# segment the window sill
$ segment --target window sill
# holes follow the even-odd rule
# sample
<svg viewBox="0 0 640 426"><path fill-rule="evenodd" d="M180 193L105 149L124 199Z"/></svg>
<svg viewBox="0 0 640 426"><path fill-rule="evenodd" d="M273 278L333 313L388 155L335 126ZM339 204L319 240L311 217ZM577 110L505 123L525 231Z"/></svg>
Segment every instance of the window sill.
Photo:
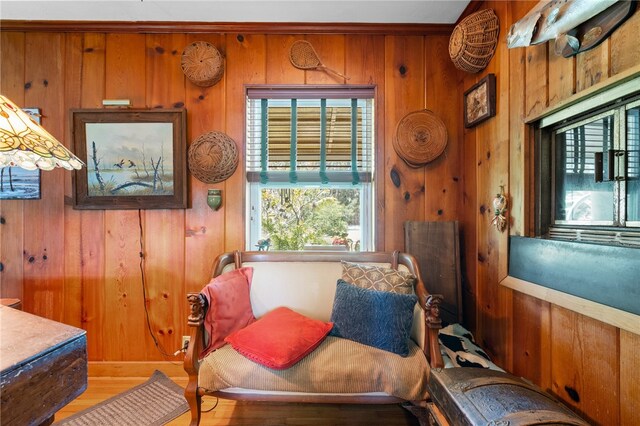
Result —
<svg viewBox="0 0 640 426"><path fill-rule="evenodd" d="M603 322L636 334L640 334L640 316L595 302L565 293L507 275L499 284L511 289L548 302Z"/></svg>

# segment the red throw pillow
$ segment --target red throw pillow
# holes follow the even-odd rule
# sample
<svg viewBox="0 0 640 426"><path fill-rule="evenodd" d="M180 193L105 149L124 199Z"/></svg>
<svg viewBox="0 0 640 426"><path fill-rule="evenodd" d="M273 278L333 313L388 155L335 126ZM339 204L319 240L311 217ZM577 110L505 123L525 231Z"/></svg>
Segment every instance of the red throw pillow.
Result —
<svg viewBox="0 0 640 426"><path fill-rule="evenodd" d="M241 329L255 321L250 301L250 289L253 272L253 267L244 267L227 272L216 277L202 290L202 294L207 298L209 305L204 322L204 326L209 336L208 344L201 354L201 358L225 344L224 339L233 332Z"/></svg>
<svg viewBox="0 0 640 426"><path fill-rule="evenodd" d="M227 336L224 340L231 344L233 348L243 355L252 360L273 369L284 369L289 368L315 349L324 339L331 330L333 323L328 323L306 317L286 307L279 307L269 312L252 324Z"/></svg>

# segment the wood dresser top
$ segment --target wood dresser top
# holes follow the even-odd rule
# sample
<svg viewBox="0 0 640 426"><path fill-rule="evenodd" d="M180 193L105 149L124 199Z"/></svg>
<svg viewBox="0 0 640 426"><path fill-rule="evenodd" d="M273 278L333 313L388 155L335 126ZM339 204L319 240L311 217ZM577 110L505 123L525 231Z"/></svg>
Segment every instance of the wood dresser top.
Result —
<svg viewBox="0 0 640 426"><path fill-rule="evenodd" d="M58 348L63 345L86 334L84 330L4 306L0 306L0 370L3 374L32 360Z"/></svg>

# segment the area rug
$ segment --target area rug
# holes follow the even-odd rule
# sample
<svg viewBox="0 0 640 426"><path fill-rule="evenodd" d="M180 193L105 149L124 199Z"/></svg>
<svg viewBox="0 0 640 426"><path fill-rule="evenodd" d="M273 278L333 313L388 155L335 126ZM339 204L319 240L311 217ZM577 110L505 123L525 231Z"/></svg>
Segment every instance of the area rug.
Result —
<svg viewBox="0 0 640 426"><path fill-rule="evenodd" d="M152 376L145 382L98 404L55 423L56 426L161 426L181 415L189 409L188 405L183 395L184 389L171 380L161 372L156 370Z"/></svg>

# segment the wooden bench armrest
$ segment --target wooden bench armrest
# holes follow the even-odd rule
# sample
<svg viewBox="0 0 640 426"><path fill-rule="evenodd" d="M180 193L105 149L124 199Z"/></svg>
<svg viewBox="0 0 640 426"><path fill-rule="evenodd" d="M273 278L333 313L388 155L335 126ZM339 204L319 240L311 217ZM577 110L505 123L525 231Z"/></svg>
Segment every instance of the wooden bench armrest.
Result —
<svg viewBox="0 0 640 426"><path fill-rule="evenodd" d="M428 344L424 347L429 350L429 357L431 368L443 368L444 364L440 350L439 339L439 331L442 327L442 322L440 316L440 305L443 300L443 295L427 295L425 299L425 317L426 327L425 331Z"/></svg>
<svg viewBox="0 0 640 426"><path fill-rule="evenodd" d="M203 350L204 346L204 320L208 306L206 298L201 293L188 293L187 299L190 305L190 314L188 318L188 325L190 328L190 339L184 359L184 369L189 376L189 380L185 389L185 396L192 410L192 413L197 412L197 417L199 422L201 404L200 401L201 396L198 391L198 376L200 363L199 357ZM199 423L192 420L192 425L196 425Z"/></svg>
<svg viewBox="0 0 640 426"><path fill-rule="evenodd" d="M419 303L425 314L425 332L423 346L425 355L426 355L432 368L443 368L444 364L440 350L438 337L439 331L442 327L442 322L440 316L440 306L443 300L443 295L433 295L429 293L425 286L416 260L411 254L405 253L399 253L399 262L405 265L416 278L415 291Z"/></svg>

